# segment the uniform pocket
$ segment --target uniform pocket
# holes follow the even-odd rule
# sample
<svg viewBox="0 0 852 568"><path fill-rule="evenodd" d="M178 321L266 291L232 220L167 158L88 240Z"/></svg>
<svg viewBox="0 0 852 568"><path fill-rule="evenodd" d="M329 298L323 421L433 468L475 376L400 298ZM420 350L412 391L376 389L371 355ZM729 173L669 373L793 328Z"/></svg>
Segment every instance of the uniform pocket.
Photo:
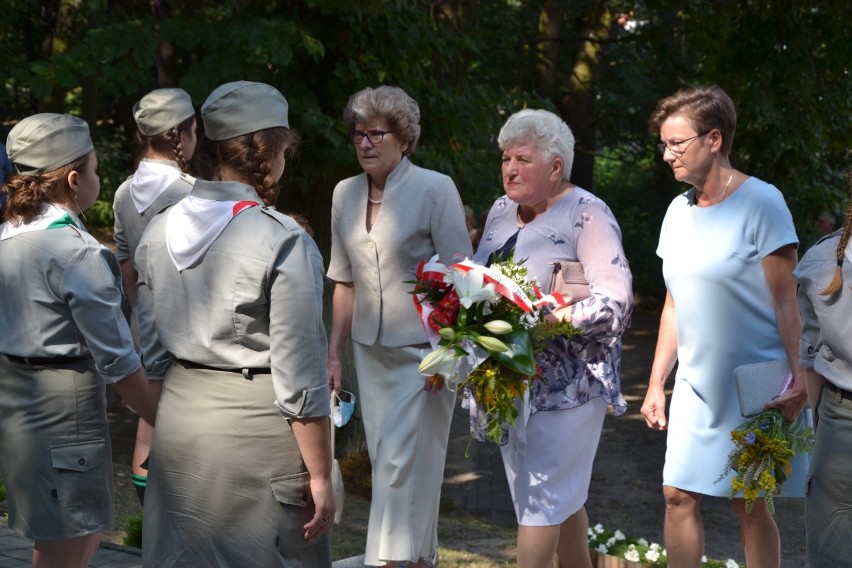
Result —
<svg viewBox="0 0 852 568"><path fill-rule="evenodd" d="M109 454L106 439L96 440L51 446L50 449L52 466L55 470L55 486L52 490L53 498L70 507L93 501L101 501L106 491L105 463Z"/></svg>
<svg viewBox="0 0 852 568"><path fill-rule="evenodd" d="M305 549L314 544L304 539L304 526L314 517L314 508L310 488L310 476L308 472L284 476L269 479L273 494L280 505L280 512L278 524L278 531L277 548L283 555L288 556Z"/></svg>

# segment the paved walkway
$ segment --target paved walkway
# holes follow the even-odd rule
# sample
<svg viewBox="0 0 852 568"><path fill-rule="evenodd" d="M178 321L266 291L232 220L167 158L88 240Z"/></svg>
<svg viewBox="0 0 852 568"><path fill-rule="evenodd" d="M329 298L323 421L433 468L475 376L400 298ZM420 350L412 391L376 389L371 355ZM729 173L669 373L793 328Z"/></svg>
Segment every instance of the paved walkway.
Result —
<svg viewBox="0 0 852 568"><path fill-rule="evenodd" d="M514 523L514 514L498 448L495 444L472 443L468 446L470 439L467 414L457 403L450 436L443 491L443 496L453 500L457 505L481 518L497 522ZM31 568L33 542L9 529L5 518L0 518L0 568ZM141 568L141 555L138 549L103 542L89 568ZM364 568L363 555L335 562L333 568ZM464 455L466 450L470 453L467 459Z"/></svg>

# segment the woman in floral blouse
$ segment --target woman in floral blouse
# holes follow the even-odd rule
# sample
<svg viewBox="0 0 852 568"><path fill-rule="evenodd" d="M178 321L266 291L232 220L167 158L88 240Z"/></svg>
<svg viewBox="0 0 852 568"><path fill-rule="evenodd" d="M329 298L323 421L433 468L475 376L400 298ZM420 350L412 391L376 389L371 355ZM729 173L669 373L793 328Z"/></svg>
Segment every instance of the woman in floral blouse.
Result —
<svg viewBox="0 0 852 568"><path fill-rule="evenodd" d="M555 554L572 566L592 568L587 545L588 518L584 509L595 455L607 406L612 405L617 416L627 411L620 389L621 336L628 326L632 309L632 276L622 248L620 229L610 209L600 199L569 181L573 158L574 138L568 126L554 114L541 110L524 110L510 116L497 138L502 153L502 179L506 195L497 199L489 214L475 258L480 264L513 254L543 286L550 284L554 261L580 260L592 295L552 313L547 318L568 320L581 332L576 338L554 338L537 358L542 377L531 383L529 408L503 436L502 453L518 521L518 567L549 566Z"/></svg>

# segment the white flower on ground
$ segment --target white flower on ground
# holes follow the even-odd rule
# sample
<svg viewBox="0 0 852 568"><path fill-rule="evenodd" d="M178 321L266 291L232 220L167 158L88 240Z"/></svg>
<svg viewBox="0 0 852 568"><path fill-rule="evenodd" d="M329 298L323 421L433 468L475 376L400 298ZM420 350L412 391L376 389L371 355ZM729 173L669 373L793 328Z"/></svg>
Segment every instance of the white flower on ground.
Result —
<svg viewBox="0 0 852 568"><path fill-rule="evenodd" d="M608 548L603 544L599 544L597 548L595 550L600 553L604 554L608 553Z"/></svg>
<svg viewBox="0 0 852 568"><path fill-rule="evenodd" d="M612 547L617 543L617 539L613 536L614 537L609 538L606 543L607 547Z"/></svg>
<svg viewBox="0 0 852 568"><path fill-rule="evenodd" d="M636 562L640 562L640 557L638 552L634 547L627 550L624 554L624 558L629 561Z"/></svg>
<svg viewBox="0 0 852 568"><path fill-rule="evenodd" d="M659 559L660 555L659 551L653 550L654 549L649 549L645 554L646 561L647 560L651 562L655 562Z"/></svg>
<svg viewBox="0 0 852 568"><path fill-rule="evenodd" d="M702 555L701 560L702 563L706 563L708 560L706 556L707 555Z"/></svg>
<svg viewBox="0 0 852 568"><path fill-rule="evenodd" d="M637 542L640 546L648 546L649 544L647 540L643 538L639 538Z"/></svg>
<svg viewBox="0 0 852 568"><path fill-rule="evenodd" d="M594 530L597 534L602 534L604 531L605 530L601 523L595 525Z"/></svg>
<svg viewBox="0 0 852 568"><path fill-rule="evenodd" d="M587 530L588 537L592 538L596 535L595 534L592 527L589 527Z"/></svg>
<svg viewBox="0 0 852 568"><path fill-rule="evenodd" d="M649 548L656 551L661 552L665 554L664 550L663 550L661 545L657 543L652 543Z"/></svg>
<svg viewBox="0 0 852 568"><path fill-rule="evenodd" d="M739 568L739 566L738 562L734 560L729 558L726 562L725 568Z"/></svg>
<svg viewBox="0 0 852 568"><path fill-rule="evenodd" d="M616 530L614 534L614 537L619 541L626 540L626 536L625 535L622 531L618 530Z"/></svg>
<svg viewBox="0 0 852 568"><path fill-rule="evenodd" d="M498 299L494 284L490 283L485 285L482 272L475 270L470 270L466 272L458 270L452 270L446 275L445 280L453 285L461 303L467 310L475 303L482 301L494 301Z"/></svg>

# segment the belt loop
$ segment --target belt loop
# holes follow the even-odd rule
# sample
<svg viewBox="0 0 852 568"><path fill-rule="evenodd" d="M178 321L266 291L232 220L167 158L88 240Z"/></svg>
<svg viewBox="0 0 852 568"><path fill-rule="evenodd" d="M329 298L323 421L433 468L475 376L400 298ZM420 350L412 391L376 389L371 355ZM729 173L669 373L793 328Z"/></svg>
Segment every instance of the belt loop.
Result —
<svg viewBox="0 0 852 568"><path fill-rule="evenodd" d="M245 380L252 381L253 379L254 370L249 368L242 368L241 372Z"/></svg>

